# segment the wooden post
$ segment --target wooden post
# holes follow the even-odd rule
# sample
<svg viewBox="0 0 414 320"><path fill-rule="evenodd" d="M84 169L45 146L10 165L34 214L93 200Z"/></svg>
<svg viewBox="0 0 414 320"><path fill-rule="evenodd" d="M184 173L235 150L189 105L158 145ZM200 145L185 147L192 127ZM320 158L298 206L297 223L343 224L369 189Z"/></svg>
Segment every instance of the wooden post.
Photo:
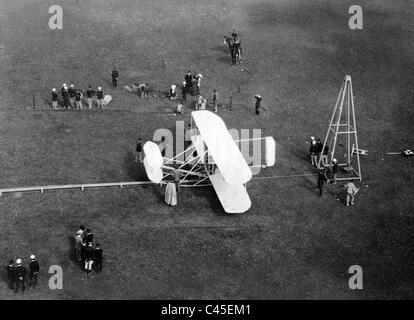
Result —
<svg viewBox="0 0 414 320"><path fill-rule="evenodd" d="M32 106L34 110L35 108L35 95L33 92L32 97Z"/></svg>
<svg viewBox="0 0 414 320"><path fill-rule="evenodd" d="M163 70L165 67L165 60L163 59L162 61L163 65Z"/></svg>
<svg viewBox="0 0 414 320"><path fill-rule="evenodd" d="M229 107L228 111L232 111L232 96L230 96L230 100Z"/></svg>

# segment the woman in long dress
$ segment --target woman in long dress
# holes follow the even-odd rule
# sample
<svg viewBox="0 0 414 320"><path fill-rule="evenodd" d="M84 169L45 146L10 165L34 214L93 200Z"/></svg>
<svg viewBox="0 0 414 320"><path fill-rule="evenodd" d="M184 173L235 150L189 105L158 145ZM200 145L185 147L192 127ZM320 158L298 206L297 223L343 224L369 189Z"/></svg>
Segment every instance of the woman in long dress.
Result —
<svg viewBox="0 0 414 320"><path fill-rule="evenodd" d="M165 200L166 204L173 206L177 205L177 195L176 186L174 182L172 181L168 181L166 186L165 193Z"/></svg>

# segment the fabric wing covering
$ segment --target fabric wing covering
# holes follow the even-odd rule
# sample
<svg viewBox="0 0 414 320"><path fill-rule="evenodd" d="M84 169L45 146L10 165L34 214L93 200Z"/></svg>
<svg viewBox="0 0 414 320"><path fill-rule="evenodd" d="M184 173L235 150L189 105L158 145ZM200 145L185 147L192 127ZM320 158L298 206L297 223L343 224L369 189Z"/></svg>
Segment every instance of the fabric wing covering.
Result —
<svg viewBox="0 0 414 320"><path fill-rule="evenodd" d="M225 181L229 184L243 184L249 181L252 177L252 173L239 149L228 130L223 120L212 112L205 110L198 111L193 111L192 116L199 131L207 147L209 152L220 171Z"/></svg>
<svg viewBox="0 0 414 320"><path fill-rule="evenodd" d="M162 179L163 175L161 167L163 164L163 159L160 151L158 145L153 142L149 141L144 144L143 149L145 156L143 161L146 172L148 177L152 182L156 183L160 183Z"/></svg>

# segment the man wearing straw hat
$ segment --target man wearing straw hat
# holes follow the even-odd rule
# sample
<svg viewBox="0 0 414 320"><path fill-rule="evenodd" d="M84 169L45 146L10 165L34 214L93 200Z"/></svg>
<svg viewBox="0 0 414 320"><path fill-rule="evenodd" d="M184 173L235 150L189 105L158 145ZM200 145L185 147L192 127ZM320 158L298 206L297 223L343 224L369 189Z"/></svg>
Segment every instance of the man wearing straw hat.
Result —
<svg viewBox="0 0 414 320"><path fill-rule="evenodd" d="M184 82L183 81L181 90L182 96L182 102L183 104L186 100L187 90L186 86L186 82Z"/></svg>
<svg viewBox="0 0 414 320"><path fill-rule="evenodd" d="M16 284L15 289L15 293L19 293L18 292L21 287L23 294L25 290L25 283L27 271L25 267L20 263L22 263L21 259L18 259L16 260L15 277Z"/></svg>
<svg viewBox="0 0 414 320"><path fill-rule="evenodd" d="M331 167L331 183L335 184L337 183L336 179L337 179L338 170L338 166L337 159L333 158L332 160Z"/></svg>
<svg viewBox="0 0 414 320"><path fill-rule="evenodd" d="M104 96L103 92L102 87L98 87L98 89L96 93L97 99L97 109L101 108L103 111L103 100Z"/></svg>
<svg viewBox="0 0 414 320"><path fill-rule="evenodd" d="M33 287L31 288L36 288L37 284L38 277L40 270L39 264L37 260L36 259L35 255L31 255L30 258L31 262L29 264L29 286Z"/></svg>

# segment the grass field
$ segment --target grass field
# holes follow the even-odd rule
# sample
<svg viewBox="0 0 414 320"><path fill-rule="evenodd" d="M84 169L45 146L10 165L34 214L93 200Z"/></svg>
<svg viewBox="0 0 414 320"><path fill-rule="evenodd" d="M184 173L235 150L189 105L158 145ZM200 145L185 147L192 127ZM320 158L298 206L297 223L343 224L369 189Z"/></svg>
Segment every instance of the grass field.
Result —
<svg viewBox="0 0 414 320"><path fill-rule="evenodd" d="M163 205L163 190L156 186L4 195L0 200L0 260L5 266L10 258L22 257L27 265L29 254L37 254L42 270L39 289L17 296L8 290L5 281L0 281L0 299L332 299L389 299L414 298L414 251L413 161L385 153L413 147L414 5L406 1L358 1L364 10L364 30L353 31L348 28L348 9L354 1L300 0L180 0L86 0L82 1L22 0L0 0L0 134L1 188L56 184L134 181L146 179L144 168L134 163L135 139L151 140L156 129L166 128L175 132L175 120L190 121L191 100L187 103L185 116L172 116L175 103L159 98L141 99L121 89L123 85L148 80L156 90L167 90L172 83L181 84L187 69L204 74L202 92L209 93L217 87L224 105L239 85L242 91L234 96L232 113L219 109L219 114L230 128L261 128L263 135L272 135L277 141L276 166L264 170L247 186L253 205L246 214L226 215L211 188L184 189L179 205L173 208ZM345 207L341 187L331 185L321 199L316 195L316 177L276 178L271 177L314 172L309 162L307 141L311 135L324 137L344 74L352 74L360 147L370 151L361 161L363 180L354 207ZM92 110L52 111L49 100L51 87L60 88L63 82L85 89L89 84L101 87L115 98L102 113ZM87 279L71 257L72 237L81 223L90 227L103 248L105 257L103 273ZM234 28L238 30L243 43L244 59L241 66L232 66L221 38ZM348 268L356 263L364 269L364 290L354 291L348 288ZM49 290L47 266L61 265L64 273L64 290ZM50 30L48 8L56 3L63 7L63 30ZM254 95L260 91L268 113L254 116ZM111 87L110 74L114 64L120 72L119 90ZM33 92L37 106L32 108Z"/></svg>

